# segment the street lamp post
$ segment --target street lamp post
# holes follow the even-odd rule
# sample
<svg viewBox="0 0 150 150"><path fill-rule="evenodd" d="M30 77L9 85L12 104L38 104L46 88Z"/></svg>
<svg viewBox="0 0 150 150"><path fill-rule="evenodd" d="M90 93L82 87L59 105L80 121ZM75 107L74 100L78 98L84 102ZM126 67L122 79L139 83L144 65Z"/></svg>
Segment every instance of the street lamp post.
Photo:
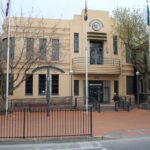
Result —
<svg viewBox="0 0 150 150"><path fill-rule="evenodd" d="M71 70L69 71L70 77L70 90L71 102L72 100L72 78L73 70Z"/></svg>
<svg viewBox="0 0 150 150"><path fill-rule="evenodd" d="M137 106L139 109L139 78L140 72L138 71L136 71L136 79L137 85L136 83L137 87Z"/></svg>

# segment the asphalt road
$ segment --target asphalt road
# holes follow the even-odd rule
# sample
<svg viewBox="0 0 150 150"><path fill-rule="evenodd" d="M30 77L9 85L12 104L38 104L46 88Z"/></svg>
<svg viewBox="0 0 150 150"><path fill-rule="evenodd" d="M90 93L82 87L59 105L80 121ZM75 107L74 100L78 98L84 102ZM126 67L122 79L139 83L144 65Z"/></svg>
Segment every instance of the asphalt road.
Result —
<svg viewBox="0 0 150 150"><path fill-rule="evenodd" d="M53 143L47 144L49 143L43 144L29 144L5 145L0 145L0 150L150 150L150 137L142 137L144 138L139 138L121 139L111 140L93 141L81 142L57 143Z"/></svg>

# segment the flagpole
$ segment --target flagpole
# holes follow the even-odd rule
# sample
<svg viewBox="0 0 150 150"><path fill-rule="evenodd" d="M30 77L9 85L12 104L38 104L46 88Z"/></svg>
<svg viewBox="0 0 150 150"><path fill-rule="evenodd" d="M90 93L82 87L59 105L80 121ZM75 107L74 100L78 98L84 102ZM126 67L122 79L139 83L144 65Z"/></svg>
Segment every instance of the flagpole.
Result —
<svg viewBox="0 0 150 150"><path fill-rule="evenodd" d="M9 94L9 65L10 59L9 61L10 57L9 59L10 51L10 0L8 0L6 12L7 26L7 39L8 37L7 42L7 64L6 79L6 98L5 107L6 113L7 115L8 107L8 100L9 96L8 98Z"/></svg>
<svg viewBox="0 0 150 150"><path fill-rule="evenodd" d="M87 1L85 0L85 7L84 14L85 28L85 81L86 79L85 84L86 92L85 90L86 96L86 112L88 115L88 49L87 34L87 22L88 18L87 9Z"/></svg>
<svg viewBox="0 0 150 150"><path fill-rule="evenodd" d="M85 23L85 37L86 43L85 41L86 45L85 47L86 57L86 111L88 114L88 48L87 43L88 45L87 40L87 23Z"/></svg>

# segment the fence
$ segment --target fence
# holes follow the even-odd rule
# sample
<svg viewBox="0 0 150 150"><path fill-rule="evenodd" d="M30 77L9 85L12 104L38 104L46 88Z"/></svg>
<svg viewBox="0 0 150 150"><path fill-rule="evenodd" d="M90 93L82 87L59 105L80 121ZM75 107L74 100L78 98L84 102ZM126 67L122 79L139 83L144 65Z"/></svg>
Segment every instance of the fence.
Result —
<svg viewBox="0 0 150 150"><path fill-rule="evenodd" d="M6 113L1 111L0 114L0 138L28 138L49 137L65 137L70 136L68 137L81 136L92 136L92 109L90 108L89 107L87 112L85 108L79 108L75 109L69 108L51 108L50 110L42 109L37 109L35 108L31 110L30 111L26 109L16 110L11 110Z"/></svg>

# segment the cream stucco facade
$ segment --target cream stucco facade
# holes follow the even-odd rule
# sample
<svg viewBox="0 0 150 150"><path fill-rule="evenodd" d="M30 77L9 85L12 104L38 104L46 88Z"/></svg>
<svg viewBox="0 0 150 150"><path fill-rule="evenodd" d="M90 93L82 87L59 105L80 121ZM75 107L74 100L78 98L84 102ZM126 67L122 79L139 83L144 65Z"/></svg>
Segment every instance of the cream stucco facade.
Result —
<svg viewBox="0 0 150 150"><path fill-rule="evenodd" d="M29 18L11 18L11 37L15 37L14 61L21 55L19 50L24 46L23 40L26 38L34 38L34 51L38 51L39 47L39 39L42 38L47 39L47 48L45 60L40 60L33 64L27 73L28 74L33 74L33 78L30 80L34 83L31 85L33 89L31 94L26 94L26 80L17 88L14 90L13 95L9 95L9 99L44 99L47 85L41 82L46 82L47 76L47 69L42 69L32 73L32 70L40 66L50 65L61 69L65 72L63 73L54 69L50 69L50 93L51 97L60 97L73 96L73 100L76 97L85 97L85 48L87 45L88 51L88 69L89 91L89 97L93 97L98 100L102 103L111 103L114 92L118 92L122 96L128 95L127 90L127 76L134 76L133 72L133 68L131 64L126 63L126 56L124 46L117 37L117 42L113 39L114 37L111 17L107 11L88 10L88 20L84 22L84 12L82 11L81 15L75 15L72 20L42 19L30 18L33 25L29 26ZM52 39L56 39L59 40L59 59L55 60L52 59ZM40 85L45 86L45 90L43 90L43 94L39 93ZM57 81L52 82L53 78L52 74L53 75L57 75ZM15 70L19 69L19 67L14 69L13 73L15 78L17 75ZM8 37L4 31L3 38ZM58 89L53 90L55 83ZM41 76L41 81L39 81L39 74L44 76ZM22 57L22 63L26 58L27 57ZM118 47L114 53L114 46ZM24 49L23 54L26 55L26 51ZM41 22L44 21L44 24Z"/></svg>

